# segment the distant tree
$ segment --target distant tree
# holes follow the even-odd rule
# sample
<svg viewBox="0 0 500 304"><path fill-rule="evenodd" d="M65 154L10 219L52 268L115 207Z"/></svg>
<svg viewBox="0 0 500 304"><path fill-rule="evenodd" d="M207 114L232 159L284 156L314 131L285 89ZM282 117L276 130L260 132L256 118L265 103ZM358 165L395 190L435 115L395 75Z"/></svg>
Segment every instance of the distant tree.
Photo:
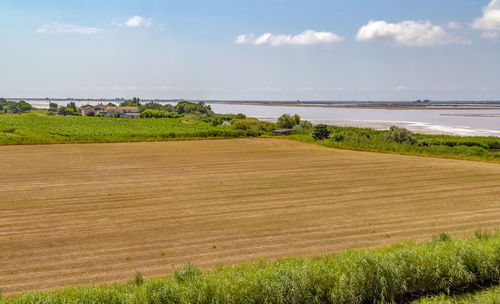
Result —
<svg viewBox="0 0 500 304"><path fill-rule="evenodd" d="M115 107L117 105L115 104L110 102L106 105L109 106Z"/></svg>
<svg viewBox="0 0 500 304"><path fill-rule="evenodd" d="M30 104L23 100L22 100L18 102L11 101L7 101L7 102L3 107L3 111L6 112L19 114L27 112L31 110L33 108Z"/></svg>
<svg viewBox="0 0 500 304"><path fill-rule="evenodd" d="M120 106L140 106L141 104L140 99L136 97L133 98L125 101L120 104Z"/></svg>
<svg viewBox="0 0 500 304"><path fill-rule="evenodd" d="M57 111L57 114L60 115L65 115L66 107L64 106L60 106Z"/></svg>
<svg viewBox="0 0 500 304"><path fill-rule="evenodd" d="M64 114L66 116L75 116L80 114L72 108L67 107Z"/></svg>
<svg viewBox="0 0 500 304"><path fill-rule="evenodd" d="M142 117L140 118L177 118L181 115L175 112L171 112L162 110L151 109L147 109L143 111L142 111L140 116Z"/></svg>
<svg viewBox="0 0 500 304"><path fill-rule="evenodd" d="M180 114L189 114L189 113L201 115L212 116L215 114L212 110L210 106L202 102L194 103L186 101L180 101L175 107L175 111Z"/></svg>
<svg viewBox="0 0 500 304"><path fill-rule="evenodd" d="M328 129L327 125L321 124L316 126L315 127L313 133L313 135L312 135L314 139L319 140L327 139L330 135L330 131Z"/></svg>
<svg viewBox="0 0 500 304"><path fill-rule="evenodd" d="M133 101L131 102L137 105L137 106L141 105L140 100L138 97L133 97L131 101Z"/></svg>
<svg viewBox="0 0 500 304"><path fill-rule="evenodd" d="M7 100L3 98L0 98L0 113L2 113L4 109L4 108L7 104Z"/></svg>
<svg viewBox="0 0 500 304"><path fill-rule="evenodd" d="M284 114L278 118L277 123L280 128L284 128L289 129L293 128L294 126L300 123L300 116L296 115L293 116L293 117L287 114Z"/></svg>
<svg viewBox="0 0 500 304"><path fill-rule="evenodd" d="M158 110L162 110L162 105L158 103L153 102L149 102L141 106L141 110L149 109Z"/></svg>
<svg viewBox="0 0 500 304"><path fill-rule="evenodd" d="M68 103L66 107L69 108L73 109L74 112L77 112L77 108L75 102L71 102L69 103Z"/></svg>

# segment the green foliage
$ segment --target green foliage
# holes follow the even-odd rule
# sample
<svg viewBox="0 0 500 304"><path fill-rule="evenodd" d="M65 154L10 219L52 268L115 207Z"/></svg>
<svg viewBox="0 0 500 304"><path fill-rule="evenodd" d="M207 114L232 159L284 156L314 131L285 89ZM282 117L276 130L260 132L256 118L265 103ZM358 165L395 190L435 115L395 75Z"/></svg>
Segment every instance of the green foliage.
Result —
<svg viewBox="0 0 500 304"><path fill-rule="evenodd" d="M283 128L290 129L292 128L300 123L300 116L296 114L293 116L292 116L288 114L284 114L278 118L277 123L278 127Z"/></svg>
<svg viewBox="0 0 500 304"><path fill-rule="evenodd" d="M136 273L134 280L135 285L139 286L143 284L144 283L144 279L143 278L142 273L138 272L139 273Z"/></svg>
<svg viewBox="0 0 500 304"><path fill-rule="evenodd" d="M413 145L413 144L417 143L417 140L413 133L408 130L404 128L400 128L396 126L391 126L389 130L386 133L386 139L390 141L393 141L399 143L408 143Z"/></svg>
<svg viewBox="0 0 500 304"><path fill-rule="evenodd" d="M303 120L302 120L298 123L300 124L295 125L293 128L292 134L311 134L313 129L313 125L309 121Z"/></svg>
<svg viewBox="0 0 500 304"><path fill-rule="evenodd" d="M120 106L141 106L141 103L139 98L135 97L129 100L123 101L125 102L120 103Z"/></svg>
<svg viewBox="0 0 500 304"><path fill-rule="evenodd" d="M215 114L212 110L210 106L202 102L195 103L184 101L180 101L175 107L175 111L180 114L190 113L195 114L209 116L211 116Z"/></svg>
<svg viewBox="0 0 500 304"><path fill-rule="evenodd" d="M80 112L79 112L72 107L68 107L62 106L58 108L57 113L58 115L67 116L76 116L80 115Z"/></svg>
<svg viewBox="0 0 500 304"><path fill-rule="evenodd" d="M141 112L141 113L146 110L152 109L153 110L159 110L169 112L174 112L175 110L174 106L173 106L169 104L162 105L158 103L152 102L150 102L143 105L139 106L139 112Z"/></svg>
<svg viewBox="0 0 500 304"><path fill-rule="evenodd" d="M335 142L340 142L344 141L345 137L344 133L340 132L336 133L335 133L331 136L332 140L337 141Z"/></svg>
<svg viewBox="0 0 500 304"><path fill-rule="evenodd" d="M147 109L147 110L142 111L140 115L141 118L177 118L182 116L175 112L170 112L162 110L151 109Z"/></svg>
<svg viewBox="0 0 500 304"><path fill-rule="evenodd" d="M88 142L118 142L141 141L153 141L192 138L209 138L216 137L231 138L236 137L259 136L265 132L260 129L238 130L230 126L219 126L215 127L208 123L200 122L183 123L180 118L136 119L127 119L79 116L56 116L40 115L36 113L31 113L18 116L0 115L0 145L11 144L71 143Z"/></svg>
<svg viewBox="0 0 500 304"><path fill-rule="evenodd" d="M119 304L160 303L274 303L278 304L299 303L358 303L405 302L417 295L440 292L448 294L452 291L500 280L500 235L496 234L484 239L435 241L422 244L411 242L377 250L349 251L335 255L326 255L320 258L291 258L272 261L263 261L231 267L219 267L207 272L202 271L189 264L183 269L164 279L149 280L139 284L134 284L81 288L74 288L46 293L31 293L9 298L0 299L0 304L55 303L114 303ZM494 289L486 295L479 295L470 299L494 298L498 299L498 291ZM430 299L420 303L447 303Z"/></svg>
<svg viewBox="0 0 500 304"><path fill-rule="evenodd" d="M69 109L72 109L74 113L77 113L78 112L77 109L75 102L72 102L68 103L66 107Z"/></svg>
<svg viewBox="0 0 500 304"><path fill-rule="evenodd" d="M28 103L26 101L22 100L18 102L10 101L8 101L2 98L0 98L0 114L3 113L7 113L20 114L31 111L32 110L32 106Z"/></svg>
<svg viewBox="0 0 500 304"><path fill-rule="evenodd" d="M412 302L412 304L500 304L500 285L494 287L478 291L477 293L471 293L448 296L443 293L437 296L428 297Z"/></svg>
<svg viewBox="0 0 500 304"><path fill-rule="evenodd" d="M369 151L378 152L383 152L430 156L435 156L455 158L500 161L500 151L496 147L500 147L500 138L496 137L466 137L443 135L436 135L416 134L412 135L418 140L418 144L412 144L408 142L400 143L387 138L388 131L382 131L363 128L345 127L329 126L328 130L332 132L331 139L326 141L319 141L318 143L325 146L337 148ZM310 142L314 142L314 139L308 134L303 135L296 133L289 138ZM342 137L335 134L343 135L343 140L338 140Z"/></svg>
<svg viewBox="0 0 500 304"><path fill-rule="evenodd" d="M323 140L329 138L331 132L328 130L328 126L323 124L318 124L320 125L315 126L312 136L314 139L319 140Z"/></svg>
<svg viewBox="0 0 500 304"><path fill-rule="evenodd" d="M255 119L252 119L248 118L244 120L236 120L233 124L232 126L237 130L242 130L249 131L265 133L263 132L269 132L275 129L276 125L272 123L259 121Z"/></svg>
<svg viewBox="0 0 500 304"><path fill-rule="evenodd" d="M441 233L436 237L436 241L440 242L444 242L451 241L452 239L452 238L449 234L445 233Z"/></svg>

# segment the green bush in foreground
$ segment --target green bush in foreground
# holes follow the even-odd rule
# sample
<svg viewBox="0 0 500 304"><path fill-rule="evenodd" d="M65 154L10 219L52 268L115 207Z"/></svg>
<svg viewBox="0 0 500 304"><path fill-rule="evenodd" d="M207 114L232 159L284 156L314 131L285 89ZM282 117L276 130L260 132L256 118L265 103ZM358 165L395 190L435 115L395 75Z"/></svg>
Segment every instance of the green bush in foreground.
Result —
<svg viewBox="0 0 500 304"><path fill-rule="evenodd" d="M237 266L218 268L209 272L203 272L189 265L184 269L164 279L157 279L120 286L77 288L42 294L36 293L0 300L0 304L51 303L236 303L369 303L398 301L407 300L415 295L439 291L447 293L458 288L490 282L497 282L500 278L500 235L496 235L472 240L455 240L439 237L436 241L423 244L407 243L379 250L349 251L339 255L327 255L319 259L305 258L293 258L274 261L265 261Z"/></svg>

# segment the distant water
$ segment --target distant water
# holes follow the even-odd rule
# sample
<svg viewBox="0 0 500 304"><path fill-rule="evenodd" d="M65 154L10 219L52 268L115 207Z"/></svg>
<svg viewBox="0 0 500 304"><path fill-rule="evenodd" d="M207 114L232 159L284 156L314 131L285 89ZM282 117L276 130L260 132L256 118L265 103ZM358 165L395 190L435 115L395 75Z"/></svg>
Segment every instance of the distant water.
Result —
<svg viewBox="0 0 500 304"><path fill-rule="evenodd" d="M274 121L284 113L300 115L302 119L308 120L315 124L321 123L344 126L363 127L378 129L387 129L393 125L407 128L411 131L432 134L444 134L466 136L495 136L500 137L500 109L496 110L442 110L438 109L418 110L403 110L340 108L322 107L248 105L247 105L209 103L216 113L231 114L243 113L248 116L268 121ZM30 102L33 106L41 108L48 107L48 102L44 100ZM76 102L78 107L88 102Z"/></svg>
<svg viewBox="0 0 500 304"><path fill-rule="evenodd" d="M323 107L279 106L251 105L211 104L212 109L218 113L242 113L248 116L270 121L274 121L284 113L300 115L302 119L308 120L316 124L323 123L343 126L366 127L377 129L387 129L393 125L407 128L411 131L432 134L445 134L465 136L500 136L500 109L496 110L440 110L436 109L428 110L398 110L376 109L339 108ZM478 117L469 115L485 115L497 117Z"/></svg>

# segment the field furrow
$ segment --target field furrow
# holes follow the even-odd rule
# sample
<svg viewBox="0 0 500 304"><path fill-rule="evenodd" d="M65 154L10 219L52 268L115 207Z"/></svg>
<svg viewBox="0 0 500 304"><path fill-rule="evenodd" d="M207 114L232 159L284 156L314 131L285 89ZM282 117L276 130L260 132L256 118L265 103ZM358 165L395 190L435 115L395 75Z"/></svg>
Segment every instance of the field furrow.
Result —
<svg viewBox="0 0 500 304"><path fill-rule="evenodd" d="M443 231L459 235L468 234L478 229L498 229L500 225L500 164L338 150L292 141L260 138L223 140L101 144L78 144L0 147L0 286L4 294L88 284L122 282L132 278L136 272L142 272L146 277L163 276L189 262L202 267L243 262L257 259L301 255L311 256L351 248L379 246L403 240L424 239Z"/></svg>

